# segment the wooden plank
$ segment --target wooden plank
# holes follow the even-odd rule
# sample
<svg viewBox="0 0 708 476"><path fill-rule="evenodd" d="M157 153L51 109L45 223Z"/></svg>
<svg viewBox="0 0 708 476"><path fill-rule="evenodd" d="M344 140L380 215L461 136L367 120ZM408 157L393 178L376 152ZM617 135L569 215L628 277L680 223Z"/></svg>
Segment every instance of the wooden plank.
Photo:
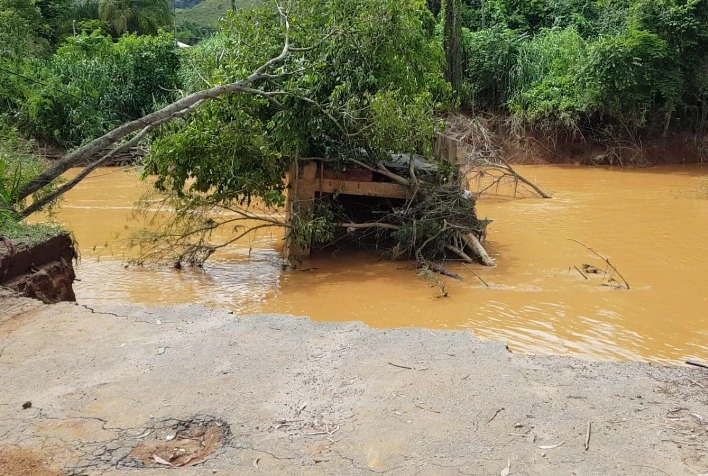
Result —
<svg viewBox="0 0 708 476"><path fill-rule="evenodd" d="M434 147L434 154L436 158L444 160L453 165L461 165L464 161L464 148L460 140L454 138L440 133L438 133L435 138Z"/></svg>
<svg viewBox="0 0 708 476"><path fill-rule="evenodd" d="M308 162L303 162L299 164L299 173L300 171L299 177L303 179L312 179L317 177L318 165L315 161L310 161Z"/></svg>
<svg viewBox="0 0 708 476"><path fill-rule="evenodd" d="M336 193L360 196L367 196L387 198L398 198L403 199L408 198L409 193L407 188L399 184L384 182L362 182L342 180L324 179L321 182L317 179L313 181L304 181L298 185L304 189L318 191L322 193Z"/></svg>
<svg viewBox="0 0 708 476"><path fill-rule="evenodd" d="M325 167L323 173L323 178L326 179L342 180L362 182L373 182L373 172L365 169L353 168L348 168L344 171L339 171Z"/></svg>

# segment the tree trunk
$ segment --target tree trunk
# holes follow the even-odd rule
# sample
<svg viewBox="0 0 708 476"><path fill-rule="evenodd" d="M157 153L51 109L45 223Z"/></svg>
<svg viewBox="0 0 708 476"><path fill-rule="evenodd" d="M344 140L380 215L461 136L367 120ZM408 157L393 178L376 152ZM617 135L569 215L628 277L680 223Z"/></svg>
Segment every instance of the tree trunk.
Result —
<svg viewBox="0 0 708 476"><path fill-rule="evenodd" d="M29 197L50 184L71 168L85 164L95 167L115 154L115 151L96 159L97 154L112 147L124 148L129 144L135 145L138 141L131 141L120 145L123 140L137 132L139 136L143 136L156 127L189 113L205 101L217 98L225 94L240 93L261 96L277 103L276 96L283 93L276 91L263 91L253 85L266 79L287 75L289 73L274 76L268 73L272 66L282 63L292 51L304 51L308 48L292 48L290 41L290 23L285 11L279 11L285 27L285 38L283 48L280 54L270 59L257 68L247 77L239 81L202 90L181 98L157 111L148 114L138 119L127 122L82 146L65 156L28 183L24 185L10 204L12 209ZM41 203L28 207L23 211L14 211L24 218L47 203L46 199ZM82 177L78 180L73 180L61 188L61 192L53 194L55 198L68 191L81 181Z"/></svg>
<svg viewBox="0 0 708 476"><path fill-rule="evenodd" d="M496 264L486 251L478 239L471 233L462 236L464 242L473 252L479 259L482 264L489 267L493 267L497 265Z"/></svg>

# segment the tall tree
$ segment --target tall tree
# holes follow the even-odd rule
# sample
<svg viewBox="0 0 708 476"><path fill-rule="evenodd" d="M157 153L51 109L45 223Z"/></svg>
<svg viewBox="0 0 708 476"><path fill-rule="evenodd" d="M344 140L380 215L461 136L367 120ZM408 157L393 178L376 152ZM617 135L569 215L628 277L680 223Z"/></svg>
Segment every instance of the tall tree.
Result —
<svg viewBox="0 0 708 476"><path fill-rule="evenodd" d="M445 0L445 6L444 43L447 61L446 78L450 83L455 91L459 92L462 84L462 57L461 38L462 34L461 17L461 0Z"/></svg>
<svg viewBox="0 0 708 476"><path fill-rule="evenodd" d="M109 23L117 36L127 32L131 32L147 34L155 34L161 27L166 29L172 25L173 13L171 0L98 0L98 11L100 19Z"/></svg>

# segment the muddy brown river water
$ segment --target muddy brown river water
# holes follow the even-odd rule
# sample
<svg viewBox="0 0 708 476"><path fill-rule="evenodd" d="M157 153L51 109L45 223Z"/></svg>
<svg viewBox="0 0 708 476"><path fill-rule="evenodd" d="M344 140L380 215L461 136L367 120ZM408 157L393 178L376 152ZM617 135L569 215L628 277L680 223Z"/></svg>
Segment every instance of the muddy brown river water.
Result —
<svg viewBox="0 0 708 476"><path fill-rule="evenodd" d="M113 300L151 306L191 302L229 308L238 314L272 312L307 316L324 321L362 321L373 327L416 327L472 330L482 338L507 340L513 351L566 354L596 359L613 359L676 363L689 358L708 361L708 167L678 166L641 169L614 169L567 166L524 166L519 171L555 195L553 200L488 197L478 203L479 213L493 218L487 248L499 260L496 269L474 268L489 288L461 265L448 265L464 277L464 282L448 282L449 297L443 298L404 263L385 262L358 252L321 253L303 267L309 271L283 271L277 258L281 234L262 234L226 250L203 269L177 271L166 267L124 268L124 243L126 228L136 223L131 211L134 202L147 187L134 170L106 169L96 172L67 195L57 218L75 233L82 255L75 286L78 302L89 305ZM599 276L584 277L573 267L587 263L601 267L598 259L571 239L579 240L610 258L633 288L629 291L603 286Z"/></svg>

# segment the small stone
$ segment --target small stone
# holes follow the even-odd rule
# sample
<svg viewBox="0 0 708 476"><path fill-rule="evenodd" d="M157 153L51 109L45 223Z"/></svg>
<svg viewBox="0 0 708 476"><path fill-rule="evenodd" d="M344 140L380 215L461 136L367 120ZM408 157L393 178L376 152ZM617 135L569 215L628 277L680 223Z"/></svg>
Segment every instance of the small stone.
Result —
<svg viewBox="0 0 708 476"><path fill-rule="evenodd" d="M26 409L30 409L32 406L32 402L30 401L25 401L27 402L23 403L22 408L26 410Z"/></svg>

